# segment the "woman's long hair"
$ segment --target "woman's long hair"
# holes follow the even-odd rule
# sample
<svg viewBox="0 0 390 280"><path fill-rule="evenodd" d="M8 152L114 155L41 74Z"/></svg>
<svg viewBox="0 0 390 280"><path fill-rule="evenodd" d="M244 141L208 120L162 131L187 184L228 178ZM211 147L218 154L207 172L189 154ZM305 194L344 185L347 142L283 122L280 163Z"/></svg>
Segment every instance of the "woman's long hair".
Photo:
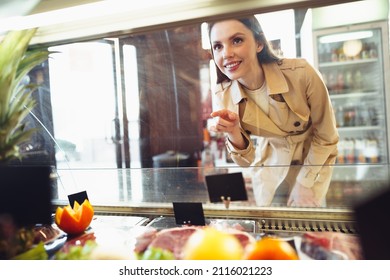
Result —
<svg viewBox="0 0 390 280"><path fill-rule="evenodd" d="M259 63L267 63L278 62L282 59L275 55L271 47L264 34L259 22L255 16L249 16L244 18L238 18L237 20L244 24L247 28L251 30L255 38L256 42L263 44L263 50L256 54L258 59ZM217 75L217 84L226 81L231 81L225 74L224 75L218 67L216 67ZM217 21L213 22L208 22L208 33L210 39L210 35L213 25L221 21ZM214 57L212 48L211 53L213 57Z"/></svg>

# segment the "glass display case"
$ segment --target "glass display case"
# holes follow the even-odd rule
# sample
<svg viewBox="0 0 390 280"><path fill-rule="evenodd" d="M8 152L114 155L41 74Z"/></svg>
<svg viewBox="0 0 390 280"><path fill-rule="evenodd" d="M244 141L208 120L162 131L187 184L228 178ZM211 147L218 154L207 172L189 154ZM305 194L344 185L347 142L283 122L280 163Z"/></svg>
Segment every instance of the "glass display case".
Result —
<svg viewBox="0 0 390 280"><path fill-rule="evenodd" d="M356 236L360 233L354 211L357 206L389 189L388 145L386 107L388 61L386 32L387 20L375 25L354 26L351 32L363 31L372 33L372 37L353 42L362 48L359 53L352 56L347 55L343 47L345 40L323 42L327 35L344 33L344 29L313 32L315 43L316 66L325 78L335 109L341 137L339 157L326 198L326 205L318 208L289 207L284 203L287 193L278 193L270 207L260 207L255 204L251 174L259 169L277 169L285 166L241 167L227 161L223 135L209 135L206 124L211 106L211 54L202 47L202 23L213 18L227 18L234 14L260 14L281 9L270 1L227 1L177 1L183 3L166 4L164 16L158 12L161 3L152 9L146 8L118 10L116 15L99 14L90 19L81 17L72 22L47 24L41 27L31 46L32 49L44 47L56 52L28 75L40 85L34 95L38 105L27 118L29 126L40 128L30 142L21 146L22 160L10 163L19 166L51 166L52 215L58 207L68 205L70 195L85 191L95 210L95 217L87 234L95 237L116 231L116 236L130 246L134 246L134 236L144 232L144 228L164 229L183 226L176 224L173 202L201 203L207 224L239 227L257 239L265 235L277 235L287 239L301 238L306 233L339 233ZM205 177L209 175L223 175L242 172L247 200L231 201L227 207L223 200L211 203ZM283 8L293 9L299 27L308 9L332 4L328 1L284 1ZM68 240L62 236L58 242L45 244L50 255ZM345 49L357 47L348 43ZM337 3L350 1L331 1Z"/></svg>

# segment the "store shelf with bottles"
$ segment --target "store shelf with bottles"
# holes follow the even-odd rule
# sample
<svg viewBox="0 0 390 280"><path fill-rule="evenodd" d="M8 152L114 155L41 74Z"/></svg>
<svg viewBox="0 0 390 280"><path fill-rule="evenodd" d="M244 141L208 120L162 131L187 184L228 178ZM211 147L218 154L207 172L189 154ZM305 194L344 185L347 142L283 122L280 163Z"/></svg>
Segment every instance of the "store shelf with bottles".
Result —
<svg viewBox="0 0 390 280"><path fill-rule="evenodd" d="M380 53L378 53L378 47L380 40L380 34L379 29L373 29L369 30L362 30L343 33L333 33L330 31L317 37L318 41L318 61L320 67L352 65L369 63L379 61Z"/></svg>
<svg viewBox="0 0 390 280"><path fill-rule="evenodd" d="M385 121L382 118L383 114L379 109L374 106L368 106L364 103L357 104L353 103L349 103L345 104L335 104L334 107L337 127L339 132L370 131L381 130L385 129L380 124Z"/></svg>
<svg viewBox="0 0 390 280"><path fill-rule="evenodd" d="M336 60L328 62L323 62L319 64L320 69L321 68L334 67L352 66L356 66L362 64L368 64L372 63L379 62L378 57L368 57L366 58L357 58L341 60Z"/></svg>
<svg viewBox="0 0 390 280"><path fill-rule="evenodd" d="M379 97L379 92L377 91L367 91L363 92L355 91L351 91L347 93L331 94L330 93L330 98L333 100L337 100L344 99L343 101L344 103L345 99L368 98L375 98Z"/></svg>
<svg viewBox="0 0 390 280"><path fill-rule="evenodd" d="M379 163L383 162L387 162L387 153L386 138L385 113L380 100L370 99L363 99L357 98L354 102L350 101L346 102L339 101L334 103L336 122L340 137L338 146L339 154L337 162L343 164Z"/></svg>
<svg viewBox="0 0 390 280"><path fill-rule="evenodd" d="M336 67L320 67L319 70L328 89L331 98L340 98L359 97L379 95L381 91L381 85L383 85L383 75L381 71L381 68L378 63L368 65L360 64L358 65L352 64Z"/></svg>
<svg viewBox="0 0 390 280"><path fill-rule="evenodd" d="M383 75L380 56L382 54L378 52L378 37L371 37L371 39L361 40L354 40L340 41L329 43L321 43L322 36L319 40L318 51L318 67L328 88L331 97L342 96L338 98L345 98L349 95L359 96L370 95L376 93L380 93L383 86Z"/></svg>

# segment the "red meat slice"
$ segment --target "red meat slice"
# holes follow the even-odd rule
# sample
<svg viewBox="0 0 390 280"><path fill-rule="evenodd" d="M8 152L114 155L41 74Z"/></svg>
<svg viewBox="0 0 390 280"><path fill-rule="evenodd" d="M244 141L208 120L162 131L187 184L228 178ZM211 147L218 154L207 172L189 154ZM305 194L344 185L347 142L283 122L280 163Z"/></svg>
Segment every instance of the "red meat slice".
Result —
<svg viewBox="0 0 390 280"><path fill-rule="evenodd" d="M235 233L233 234L239 241L243 247L244 248L246 248L246 246L255 241L255 238L247 233L245 232L241 232L239 233Z"/></svg>
<svg viewBox="0 0 390 280"><path fill-rule="evenodd" d="M152 227L145 227L146 230L144 231L143 232L141 235L137 236L134 251L136 253L140 253L145 251L150 244L155 238L157 234L157 229L156 229Z"/></svg>
<svg viewBox="0 0 390 280"><path fill-rule="evenodd" d="M154 228L151 228L143 234L137 238L137 240L135 248L135 252L139 253L144 252L147 248L151 247L164 249L172 252L176 260L177 259L182 259L183 248L187 241L190 236L195 232L204 227L189 226L184 227L178 227L166 229L157 232ZM255 241L254 237L248 233L234 228L224 228L219 230L221 230L226 232L235 236L244 248L249 244Z"/></svg>
<svg viewBox="0 0 390 280"><path fill-rule="evenodd" d="M155 237L149 245L151 247L160 248L171 251L176 259L182 259L182 250L184 246L190 235L192 235L196 230L200 229L196 227L178 227L176 228L164 229L158 232Z"/></svg>
<svg viewBox="0 0 390 280"><path fill-rule="evenodd" d="M339 232L313 232L311 233L306 233L302 236L301 247L301 251L308 255L310 257L316 259L342 259L359 260L363 258L362 250L360 244L360 240L358 236L343 233Z"/></svg>

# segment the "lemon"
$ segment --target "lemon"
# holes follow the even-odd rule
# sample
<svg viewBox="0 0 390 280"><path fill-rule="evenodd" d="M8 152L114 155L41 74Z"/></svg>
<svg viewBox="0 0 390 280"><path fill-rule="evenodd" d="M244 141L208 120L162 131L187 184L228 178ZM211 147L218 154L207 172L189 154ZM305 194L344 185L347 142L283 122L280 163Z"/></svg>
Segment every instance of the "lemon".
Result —
<svg viewBox="0 0 390 280"><path fill-rule="evenodd" d="M236 237L228 233L220 231L214 228L208 227L196 231L190 236L185 245L183 249L183 259L188 260L235 260L242 259L244 251L242 246Z"/></svg>

